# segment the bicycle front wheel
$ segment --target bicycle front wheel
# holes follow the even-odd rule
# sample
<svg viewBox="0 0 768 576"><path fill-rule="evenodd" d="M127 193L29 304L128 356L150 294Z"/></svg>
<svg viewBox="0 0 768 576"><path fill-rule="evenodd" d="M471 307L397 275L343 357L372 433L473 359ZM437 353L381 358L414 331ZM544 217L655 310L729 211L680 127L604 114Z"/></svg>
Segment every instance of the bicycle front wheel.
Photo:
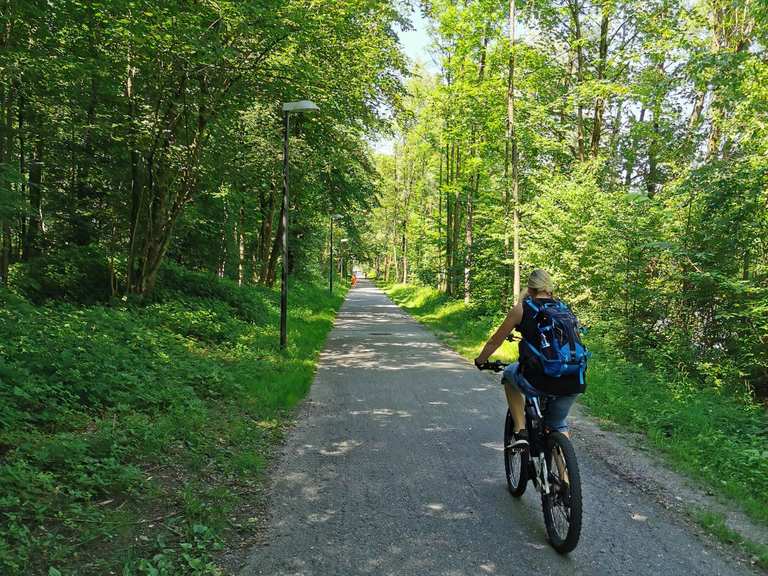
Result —
<svg viewBox="0 0 768 576"><path fill-rule="evenodd" d="M545 454L550 488L550 494L542 494L542 506L547 533L551 545L560 553L565 554L570 552L577 546L580 536L582 520L582 500L580 474L574 448L570 440L561 432L552 432L547 437Z"/></svg>
<svg viewBox="0 0 768 576"><path fill-rule="evenodd" d="M507 447L514 441L514 431L513 420L509 409L506 415L504 434L504 449L505 469L508 489L511 494L516 497L522 496L526 490L528 478L528 456L529 452L527 448L511 448Z"/></svg>

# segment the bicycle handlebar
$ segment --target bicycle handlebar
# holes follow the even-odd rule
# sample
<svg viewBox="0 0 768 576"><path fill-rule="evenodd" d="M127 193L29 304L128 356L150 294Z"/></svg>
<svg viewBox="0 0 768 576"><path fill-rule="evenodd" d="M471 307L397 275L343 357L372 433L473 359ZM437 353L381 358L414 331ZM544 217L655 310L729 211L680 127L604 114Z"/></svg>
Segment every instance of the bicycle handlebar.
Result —
<svg viewBox="0 0 768 576"><path fill-rule="evenodd" d="M495 361L487 361L483 364L477 366L479 370L491 370L495 372L500 372L510 364L499 360Z"/></svg>

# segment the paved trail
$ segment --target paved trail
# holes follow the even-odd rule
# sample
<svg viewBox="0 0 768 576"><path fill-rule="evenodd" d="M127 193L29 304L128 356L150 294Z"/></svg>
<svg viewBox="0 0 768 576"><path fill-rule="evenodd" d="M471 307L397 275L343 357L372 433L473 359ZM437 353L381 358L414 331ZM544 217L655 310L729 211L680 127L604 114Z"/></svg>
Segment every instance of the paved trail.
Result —
<svg viewBox="0 0 768 576"><path fill-rule="evenodd" d="M709 548L664 508L608 471L604 463L579 447L590 440L586 436L576 440L584 482L584 524L580 546L569 557L561 557L546 544L540 500L531 487L520 501L506 492L500 439L505 409L503 393L495 378L480 372L437 340L366 280L349 294L323 352L317 376L299 423L287 439L285 453L275 475L267 546L255 548L243 575L287 576L408 575L639 575L732 575L752 573Z"/></svg>

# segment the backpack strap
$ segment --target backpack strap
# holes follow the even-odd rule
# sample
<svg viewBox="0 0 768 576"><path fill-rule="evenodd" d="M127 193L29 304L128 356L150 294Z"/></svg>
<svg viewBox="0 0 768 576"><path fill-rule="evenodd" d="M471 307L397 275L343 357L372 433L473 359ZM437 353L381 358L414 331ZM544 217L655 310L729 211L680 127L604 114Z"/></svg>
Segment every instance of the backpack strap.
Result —
<svg viewBox="0 0 768 576"><path fill-rule="evenodd" d="M540 310L540 308L534 302L532 297L531 296L527 296L523 301L524 305L526 302L537 315Z"/></svg>

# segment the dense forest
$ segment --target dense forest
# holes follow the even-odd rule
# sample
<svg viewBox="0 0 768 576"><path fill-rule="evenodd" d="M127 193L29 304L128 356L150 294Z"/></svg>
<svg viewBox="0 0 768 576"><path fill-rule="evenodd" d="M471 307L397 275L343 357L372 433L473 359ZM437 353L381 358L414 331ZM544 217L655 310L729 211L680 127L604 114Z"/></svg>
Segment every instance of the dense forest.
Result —
<svg viewBox="0 0 768 576"><path fill-rule="evenodd" d="M70 288L103 300L113 295L151 293L165 257L191 268L213 271L241 282L273 284L279 255L282 178L282 102L309 98L321 108L319 115L292 118L291 267L318 267L327 240L329 215L342 213L352 235L359 215L372 205L375 170L369 158L366 138L383 127L384 114L397 109L406 65L391 27L403 18L388 1L313 2L311 11L303 1L270 0L266 2L64 1L4 0L0 5L0 219L2 226L0 274L5 284L25 270L12 265L48 256L32 268L51 267L43 276L67 275ZM89 272L77 277L63 271L69 268Z"/></svg>
<svg viewBox="0 0 768 576"><path fill-rule="evenodd" d="M439 69L417 68L408 82L407 114L400 116L394 154L378 158L385 182L375 222L376 271L388 280L434 286L483 312L507 309L531 268L544 267L554 274L560 294L594 327L613 339L613 347L672 374L720 390L768 396L768 133L766 129L768 97L768 7L761 1L681 0L570 0L510 2L434 0L425 9L430 22L433 58Z"/></svg>

